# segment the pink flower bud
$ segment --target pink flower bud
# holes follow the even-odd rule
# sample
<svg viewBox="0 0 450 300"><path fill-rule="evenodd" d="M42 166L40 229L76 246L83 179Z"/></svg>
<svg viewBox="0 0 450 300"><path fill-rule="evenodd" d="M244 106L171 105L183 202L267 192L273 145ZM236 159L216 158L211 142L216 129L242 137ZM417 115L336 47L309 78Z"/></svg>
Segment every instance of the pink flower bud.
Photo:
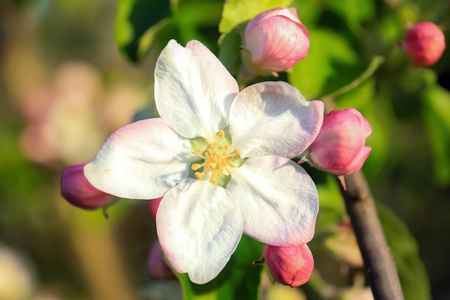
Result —
<svg viewBox="0 0 450 300"><path fill-rule="evenodd" d="M371 147L364 146L366 139L370 134L372 130L370 125L366 119L355 109L349 108L345 110L334 110L325 116L323 122L322 127L316 139L309 148L309 160L313 166L338 175L345 175L353 173L357 171L361 168L371 151Z"/></svg>
<svg viewBox="0 0 450 300"><path fill-rule="evenodd" d="M63 171L61 181L61 195L70 203L75 206L86 209L96 209L104 206L113 200L113 196L105 193L97 189L90 184L86 178L83 171L86 164L79 164L66 167Z"/></svg>
<svg viewBox="0 0 450 300"><path fill-rule="evenodd" d="M152 279L167 280L177 279L177 278L169 267L164 259L162 252L161 247L158 241L155 241L153 244L149 253L148 264L148 268L149 274Z"/></svg>
<svg viewBox="0 0 450 300"><path fill-rule="evenodd" d="M403 46L404 51L408 54L415 66L430 66L435 64L441 57L446 47L444 34L442 32L434 23L428 22L421 23L418 23L407 30Z"/></svg>
<svg viewBox="0 0 450 300"><path fill-rule="evenodd" d="M250 21L245 30L244 36L245 42L245 49L250 51L253 67L259 70L274 71L284 71L294 66L296 62L300 61L306 57L309 49L310 42L310 38L306 28L299 19L295 8L283 9L285 8L275 8L259 14Z"/></svg>
<svg viewBox="0 0 450 300"><path fill-rule="evenodd" d="M307 282L312 274L314 263L313 257L311 252L307 245L305 244L299 246L285 247L280 247L268 245L265 252L264 257L272 275L276 281L284 285L288 285L291 287L297 287Z"/></svg>
<svg viewBox="0 0 450 300"><path fill-rule="evenodd" d="M149 199L148 208L149 210L151 215L155 218L156 218L157 211L159 207L160 203L163 198L164 197L162 197L154 199L150 200Z"/></svg>

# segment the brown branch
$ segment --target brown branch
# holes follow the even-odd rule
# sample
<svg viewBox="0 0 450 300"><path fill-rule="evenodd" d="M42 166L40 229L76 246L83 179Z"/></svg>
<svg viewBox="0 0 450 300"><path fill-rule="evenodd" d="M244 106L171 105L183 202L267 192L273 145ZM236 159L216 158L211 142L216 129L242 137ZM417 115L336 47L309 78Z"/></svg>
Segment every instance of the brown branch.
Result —
<svg viewBox="0 0 450 300"><path fill-rule="evenodd" d="M363 173L359 172L344 176L346 188L339 179L337 180L346 203L347 211L350 217L363 258L365 268L372 291L373 295L376 300L400 300L404 299L395 264L391 253L386 241L376 210L372 194Z"/></svg>

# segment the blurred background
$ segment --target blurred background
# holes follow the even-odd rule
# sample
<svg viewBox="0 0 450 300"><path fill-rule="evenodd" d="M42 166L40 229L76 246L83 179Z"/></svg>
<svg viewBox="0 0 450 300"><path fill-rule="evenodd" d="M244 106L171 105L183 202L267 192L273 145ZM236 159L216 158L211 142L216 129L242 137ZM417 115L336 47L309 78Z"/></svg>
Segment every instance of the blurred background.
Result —
<svg viewBox="0 0 450 300"><path fill-rule="evenodd" d="M86 211L71 205L60 196L60 177L64 166L91 161L106 137L116 129L139 118L157 116L153 96L153 71L156 58L169 39L173 38L182 44L192 39L199 39L223 59L229 55L224 46L217 43L221 34L218 29L224 1L189 0L171 1L173 6L157 1L100 0L96 1L62 0L0 0L0 300L33 299L180 299L181 291L176 281L150 279L147 266L148 254L156 235L155 224L146 201L120 200L108 209L109 219L104 217L102 210ZM450 54L448 49L433 68L415 68L400 47L405 31L414 22L432 21L442 28L450 45L450 1L366 0L362 1L330 0L297 0L292 2L311 36L311 53L288 74L280 74L279 80L289 80L309 99L332 98L337 108L357 107L371 123L373 132L367 143L373 150L363 169L379 205L381 219L399 269L403 286L420 287L421 293L405 292L409 299L450 299L450 238ZM307 168L318 184L321 203L316 238L310 245L318 268L309 285L290 299L358 299L366 293L360 258L352 233L348 231L342 202L335 182L326 174ZM375 55L383 55L384 61L368 79L350 92L333 94L366 70ZM146 21L134 23L134 37L123 40L124 19L133 20L126 5L134 5L135 12L141 8ZM360 287L359 294L353 295L343 287ZM325 291L321 296L311 291L315 286ZM232 70L238 59L226 66ZM334 279L338 273L343 279Z"/></svg>

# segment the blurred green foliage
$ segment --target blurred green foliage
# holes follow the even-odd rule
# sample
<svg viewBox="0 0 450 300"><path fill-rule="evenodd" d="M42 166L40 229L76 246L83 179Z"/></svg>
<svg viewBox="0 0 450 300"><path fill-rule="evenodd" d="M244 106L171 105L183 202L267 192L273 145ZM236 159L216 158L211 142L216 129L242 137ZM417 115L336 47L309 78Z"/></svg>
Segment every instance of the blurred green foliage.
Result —
<svg viewBox="0 0 450 300"><path fill-rule="evenodd" d="M111 233L121 254L118 261L126 267L119 267L132 289L143 291L132 295L129 299L147 298L144 287L151 285L145 270L145 259L155 232L154 220L149 219L143 202L122 201L110 209L110 220L104 220L100 212L76 212L58 197L58 179L65 162L61 160L48 164L39 163L26 156L19 138L27 124L22 109L24 91L34 94L30 81L50 77L55 65L70 60L87 60L100 69L103 79L110 85L118 84L114 79L128 77L147 85L148 103L152 103L152 67L158 54L171 38L182 44L197 38L215 53L234 76L238 76L241 63L241 35L247 21L261 11L278 6L296 8L311 37L311 47L307 58L297 64L292 71L277 78L257 77L254 82L265 80L286 80L295 86L309 99L324 99L339 109L356 108L370 121L373 131L366 143L373 149L363 168L375 196L382 225L396 262L406 299L440 299L447 299L449 295L450 266L448 234L450 228L448 195L450 191L450 84L441 78L450 72L450 55L448 49L436 65L427 69L413 67L400 48L405 29L414 22L431 21L443 27L449 46L450 10L448 1L406 0L269 0L265 1L203 0L156 1L152 0L124 0L87 3L77 1L15 0L1 3L2 52L14 67L2 66L3 82L0 87L0 118L0 241L18 249L27 255L43 290L53 290L64 299L91 299L103 287L101 282L87 276L90 265L99 270L106 268L101 258L107 257L103 248ZM324 173L304 166L319 186L320 204L316 236L311 245L318 267L312 281L301 289L311 299L337 299L343 289L351 287L360 269L347 266L321 249L323 241L335 225L346 220L345 209L334 179ZM244 236L242 241L229 263L217 279L204 286L192 285L184 274L179 277L187 299L232 299L239 295L255 300L260 291L262 266L250 264L261 257L262 245ZM123 58L114 56L116 45L125 59L141 65L132 65L138 73L131 73ZM150 104L142 116L157 116L154 106ZM96 240L100 241L97 257L88 246ZM29 80L25 75L33 75L39 62L44 71ZM346 273L341 270L343 265L351 271Z"/></svg>
<svg viewBox="0 0 450 300"><path fill-rule="evenodd" d="M260 281L262 268L261 264L252 264L250 263L261 259L263 248L262 244L246 236L243 236L238 246L227 265L215 279L208 283L203 285L192 284L186 274L177 274L183 288L184 299L189 300L195 299L214 300L231 300L240 298L245 299L257 299L260 292Z"/></svg>

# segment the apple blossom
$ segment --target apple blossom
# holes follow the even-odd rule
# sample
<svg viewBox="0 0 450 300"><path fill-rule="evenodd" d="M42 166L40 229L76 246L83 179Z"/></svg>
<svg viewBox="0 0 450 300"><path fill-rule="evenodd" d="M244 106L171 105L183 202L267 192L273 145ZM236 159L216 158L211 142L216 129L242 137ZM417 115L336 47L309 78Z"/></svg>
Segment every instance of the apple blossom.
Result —
<svg viewBox="0 0 450 300"><path fill-rule="evenodd" d="M315 141L310 145L308 157L309 162L314 166L337 175L345 175L356 172L361 168L371 151L371 147L365 146L366 138L371 134L371 127L367 120L356 110L352 108L344 110L334 110L327 114L324 118L322 127Z"/></svg>
<svg viewBox="0 0 450 300"><path fill-rule="evenodd" d="M446 47L445 42L445 37L441 30L433 23L429 22L424 22L416 24L407 30L405 38L403 42L403 49L408 54L415 66L430 66L435 64L441 57Z"/></svg>
<svg viewBox="0 0 450 300"><path fill-rule="evenodd" d="M198 41L191 41L184 48L172 40L162 51L156 63L155 76L155 102L161 118L142 120L118 129L104 142L94 160L85 167L85 175L96 188L119 197L137 199L155 199L163 196L156 217L158 238L166 257L177 272L186 273L194 283L203 284L215 278L225 265L236 248L243 233L264 243L280 246L304 244L312 238L318 209L318 197L316 187L307 173L290 159L305 151L318 134L323 118L323 103L319 101L306 101L296 88L284 82L266 82L250 86L239 92L237 82L215 56Z"/></svg>
<svg viewBox="0 0 450 300"><path fill-rule="evenodd" d="M77 165L73 165L66 167L63 171L61 179L61 195L70 203L75 206L86 209L95 209L103 207L111 202L114 197L95 188L86 178L83 171L85 164L79 164Z"/></svg>
<svg viewBox="0 0 450 300"><path fill-rule="evenodd" d="M311 276L314 266L314 262L312 254L310 250L306 244L298 246L280 247L268 245L265 251L264 257L265 261L269 268L271 273L275 280L284 285L288 285L292 287L297 287L307 282Z"/></svg>
<svg viewBox="0 0 450 300"><path fill-rule="evenodd" d="M254 68L259 70L274 71L274 72L285 71L295 65L295 63L305 58L308 52L310 44L310 38L306 28L299 19L295 8L276 8L262 12L252 19L247 26L244 33L245 48L251 55L251 61Z"/></svg>

